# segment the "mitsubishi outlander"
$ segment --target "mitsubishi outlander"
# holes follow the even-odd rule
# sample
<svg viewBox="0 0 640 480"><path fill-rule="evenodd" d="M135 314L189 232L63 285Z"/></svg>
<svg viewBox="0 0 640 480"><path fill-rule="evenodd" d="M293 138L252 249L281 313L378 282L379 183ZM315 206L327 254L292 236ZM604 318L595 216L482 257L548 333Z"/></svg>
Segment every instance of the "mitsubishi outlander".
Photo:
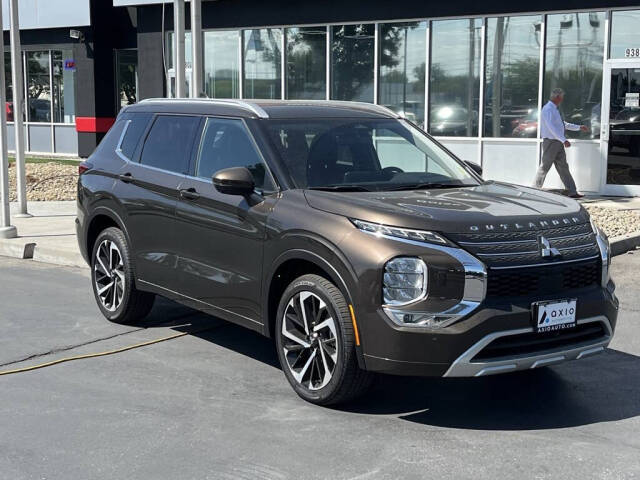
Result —
<svg viewBox="0 0 640 480"><path fill-rule="evenodd" d="M77 234L80 248L91 269L91 280L97 304L107 320L133 324L148 315L157 294L273 337L283 373L299 396L316 404L335 404L353 399L367 388L375 372L404 375L472 377L537 368L602 352L610 342L616 323L618 303L609 273L610 253L607 237L590 221L588 213L575 200L534 189L481 179L478 166L459 159L418 127L384 107L360 103L307 101L171 100L157 99L126 107L91 157L79 166Z"/></svg>

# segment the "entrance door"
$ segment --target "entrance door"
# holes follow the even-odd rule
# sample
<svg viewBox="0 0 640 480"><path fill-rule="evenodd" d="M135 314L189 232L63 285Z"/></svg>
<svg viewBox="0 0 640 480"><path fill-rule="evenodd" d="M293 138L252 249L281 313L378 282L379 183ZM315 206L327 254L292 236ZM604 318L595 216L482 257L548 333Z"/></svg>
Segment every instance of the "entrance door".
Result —
<svg viewBox="0 0 640 480"><path fill-rule="evenodd" d="M136 49L122 49L115 51L117 93L116 104L117 111L126 106L136 103L138 98L138 55Z"/></svg>
<svg viewBox="0 0 640 480"><path fill-rule="evenodd" d="M601 134L603 155L606 159L606 166L604 180L604 193L611 195L640 195L640 60L620 60L610 62L605 70L604 93L609 92L609 98L602 110L602 117Z"/></svg>

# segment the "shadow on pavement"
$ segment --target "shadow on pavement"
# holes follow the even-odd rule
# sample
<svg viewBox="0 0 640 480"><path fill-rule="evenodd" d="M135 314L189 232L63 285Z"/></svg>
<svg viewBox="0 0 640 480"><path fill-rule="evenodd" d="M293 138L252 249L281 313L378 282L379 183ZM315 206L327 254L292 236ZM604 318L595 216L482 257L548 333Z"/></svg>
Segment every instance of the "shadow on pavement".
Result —
<svg viewBox="0 0 640 480"><path fill-rule="evenodd" d="M463 378L455 379L429 378L381 377L375 389L364 399L350 407L350 411L365 414L398 415L405 420L422 424L452 428L487 430L532 430L562 428L626 419L640 415L640 357L613 350L608 350L603 354L592 358L536 370L481 378Z"/></svg>
<svg viewBox="0 0 640 480"><path fill-rule="evenodd" d="M191 335L244 355L268 365L280 369L279 363L273 341L253 331L181 305L161 297L157 297L153 310L144 322L135 326L146 328L168 327L179 332L192 332Z"/></svg>
<svg viewBox="0 0 640 480"><path fill-rule="evenodd" d="M426 425L478 430L534 430L563 428L632 418L640 415L640 357L610 349L604 353L591 358L536 370L479 378L461 378L457 379L402 377L380 375L373 390L351 404L335 408L340 411L370 415L395 415L407 421ZM280 369L275 349L272 341L252 331L161 299L143 327L170 326L178 331L195 331L194 336L242 354L252 359Z"/></svg>

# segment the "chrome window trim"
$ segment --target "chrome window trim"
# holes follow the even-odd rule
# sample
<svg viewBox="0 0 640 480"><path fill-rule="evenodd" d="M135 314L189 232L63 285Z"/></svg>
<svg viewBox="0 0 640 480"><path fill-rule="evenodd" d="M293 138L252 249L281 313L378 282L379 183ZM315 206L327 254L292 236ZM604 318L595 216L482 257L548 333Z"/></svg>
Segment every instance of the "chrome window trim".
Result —
<svg viewBox="0 0 640 480"><path fill-rule="evenodd" d="M121 146L127 131L132 121L131 119L127 120L124 126L117 145L115 151L116 154L123 160L128 163L131 163L131 159L128 158L122 151Z"/></svg>

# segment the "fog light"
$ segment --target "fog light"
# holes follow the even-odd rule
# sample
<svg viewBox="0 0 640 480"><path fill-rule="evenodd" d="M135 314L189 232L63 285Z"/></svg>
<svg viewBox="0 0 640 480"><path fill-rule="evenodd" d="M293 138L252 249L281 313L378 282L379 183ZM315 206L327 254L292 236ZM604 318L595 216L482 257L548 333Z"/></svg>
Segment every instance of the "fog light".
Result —
<svg viewBox="0 0 640 480"><path fill-rule="evenodd" d="M391 260L386 264L383 279L383 297L385 305L405 305L417 301L426 297L427 291L427 267L423 261L419 258L409 257L398 257Z"/></svg>
<svg viewBox="0 0 640 480"><path fill-rule="evenodd" d="M396 310L389 308L384 309L390 319L396 324L400 326L417 327L424 327L436 329L445 327L453 323L460 318L460 315L455 313L442 313L420 312L409 312L400 310Z"/></svg>

